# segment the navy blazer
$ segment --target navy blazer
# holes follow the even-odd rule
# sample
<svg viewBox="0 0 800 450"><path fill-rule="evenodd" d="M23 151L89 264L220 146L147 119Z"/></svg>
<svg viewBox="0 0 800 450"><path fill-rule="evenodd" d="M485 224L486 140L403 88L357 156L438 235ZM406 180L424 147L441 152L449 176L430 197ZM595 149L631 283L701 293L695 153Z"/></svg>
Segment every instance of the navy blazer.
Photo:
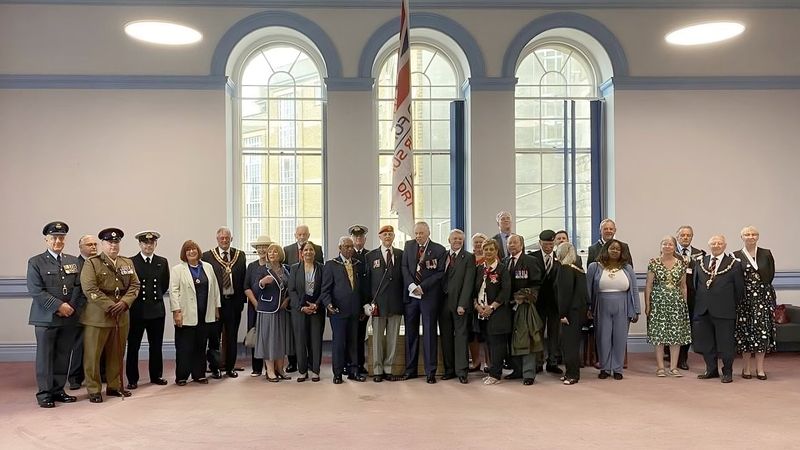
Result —
<svg viewBox="0 0 800 450"><path fill-rule="evenodd" d="M736 320L736 304L742 301L744 294L744 277L741 263L729 255L723 255L722 259L718 262L717 273L709 287L707 283L710 277L706 272L710 264L711 254L700 259L695 269L693 282L696 293L694 310L692 318L694 319L706 313L715 318Z"/></svg>
<svg viewBox="0 0 800 450"><path fill-rule="evenodd" d="M430 240L424 254L420 265L421 281L419 284L423 292L423 299L429 299L438 300L442 294L441 282L443 278L447 256L447 250L441 245ZM413 239L406 242L403 253L402 264L402 270L404 283L405 295L407 302L412 298L408 296L408 286L413 283L416 283L415 276L417 269L417 257L419 245Z"/></svg>
<svg viewBox="0 0 800 450"><path fill-rule="evenodd" d="M402 270L403 251L392 247L393 263L393 269L389 271L385 261L385 256L382 252L383 247L379 247L365 254L365 281L366 297L367 301L377 304L379 317L387 317L391 315L399 315L404 313L403 301L406 290L403 279Z"/></svg>
<svg viewBox="0 0 800 450"><path fill-rule="evenodd" d="M29 324L36 326L50 326L54 327L79 325L79 319L86 304L86 299L81 287L80 276L82 264L75 256L61 253L63 274L56 260L47 249L44 253L31 257L28 262L27 275L27 288L32 301L29 317ZM62 302L67 302L76 311L68 318L55 315ZM67 293L63 294L66 286Z"/></svg>
<svg viewBox="0 0 800 450"><path fill-rule="evenodd" d="M515 265L513 273L510 272L512 298L514 293L520 290L528 288L537 295L536 305L543 305L545 302L542 297L552 290L552 281L556 266L556 261L553 257L553 265L549 276L545 277L544 263L542 258L541 265L535 256L537 252L540 256L542 251L538 251L531 254L526 254L521 252ZM511 255L504 262L511 271ZM550 283L549 291L545 283ZM555 296L552 293L550 297Z"/></svg>
<svg viewBox="0 0 800 450"><path fill-rule="evenodd" d="M331 319L346 318L359 315L365 302L362 294L363 268L357 259L351 258L353 266L354 286L351 286L343 260L339 256L326 262L323 268L322 286L320 299L326 308L332 305L340 311L336 314L328 314Z"/></svg>
<svg viewBox="0 0 800 450"><path fill-rule="evenodd" d="M318 312L322 313L323 306L320 298L322 281L323 265L315 261L314 264L315 271L313 280L314 284L312 300L307 299L306 289L305 266L303 262L294 264L291 268L289 273L288 288L288 294L290 298L290 310L299 312L302 307L306 306L307 301L317 304Z"/></svg>

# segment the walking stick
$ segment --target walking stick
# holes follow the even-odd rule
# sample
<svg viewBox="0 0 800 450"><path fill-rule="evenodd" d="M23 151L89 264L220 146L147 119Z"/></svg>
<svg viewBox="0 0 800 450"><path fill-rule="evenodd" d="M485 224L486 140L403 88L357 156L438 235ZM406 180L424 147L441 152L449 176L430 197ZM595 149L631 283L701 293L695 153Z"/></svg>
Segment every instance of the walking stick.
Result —
<svg viewBox="0 0 800 450"><path fill-rule="evenodd" d="M123 348L121 334L121 329L119 323L119 318L118 315L115 319L115 338L117 342L117 347L119 354L119 371L120 393L124 392L123 375L124 366L123 361ZM121 395L121 399L124 401L125 396Z"/></svg>

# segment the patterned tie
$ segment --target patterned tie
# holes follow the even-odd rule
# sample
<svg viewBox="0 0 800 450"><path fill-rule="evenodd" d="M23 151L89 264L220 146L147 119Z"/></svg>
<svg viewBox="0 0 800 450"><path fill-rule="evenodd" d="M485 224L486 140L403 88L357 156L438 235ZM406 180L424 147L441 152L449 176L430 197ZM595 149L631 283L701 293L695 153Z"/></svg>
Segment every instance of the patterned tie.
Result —
<svg viewBox="0 0 800 450"><path fill-rule="evenodd" d="M350 260L346 260L345 263L345 267L349 281L350 281L351 289L355 289L354 280L354 274L352 264Z"/></svg>
<svg viewBox="0 0 800 450"><path fill-rule="evenodd" d="M712 257L709 269L709 271L712 275L712 278L715 274L717 265L717 257Z"/></svg>
<svg viewBox="0 0 800 450"><path fill-rule="evenodd" d="M391 249L387 249L386 252L386 263L387 267L389 270L393 269L393 262L392 253Z"/></svg>
<svg viewBox="0 0 800 450"><path fill-rule="evenodd" d="M424 255L424 252L425 248L421 245L419 245L417 255L417 269L415 275L415 279L417 283L420 283L421 281L422 276L421 271L421 262Z"/></svg>
<svg viewBox="0 0 800 450"><path fill-rule="evenodd" d="M546 274L550 274L549 273L552 267L552 257L550 254L546 254L548 255L545 255L545 264Z"/></svg>
<svg viewBox="0 0 800 450"><path fill-rule="evenodd" d="M226 273L224 273L223 280L223 289L229 289L232 287L232 283L231 279L232 273L226 271ZM230 261L228 255L228 251L224 251L223 254L223 259L226 263Z"/></svg>

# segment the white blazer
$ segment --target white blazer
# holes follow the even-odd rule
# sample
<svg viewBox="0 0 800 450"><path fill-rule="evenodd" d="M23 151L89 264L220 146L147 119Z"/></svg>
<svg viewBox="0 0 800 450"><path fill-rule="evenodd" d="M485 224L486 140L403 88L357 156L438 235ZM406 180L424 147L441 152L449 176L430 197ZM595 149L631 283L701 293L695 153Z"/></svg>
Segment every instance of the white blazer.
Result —
<svg viewBox="0 0 800 450"><path fill-rule="evenodd" d="M198 322L197 300L195 283L190 271L188 263L182 262L171 268L170 281L170 301L171 311L182 310L183 325L190 326L196 326ZM209 263L201 261L203 269L209 281L207 308L205 312L205 323L211 323L216 321L216 311L221 305L220 293L217 280L213 268Z"/></svg>

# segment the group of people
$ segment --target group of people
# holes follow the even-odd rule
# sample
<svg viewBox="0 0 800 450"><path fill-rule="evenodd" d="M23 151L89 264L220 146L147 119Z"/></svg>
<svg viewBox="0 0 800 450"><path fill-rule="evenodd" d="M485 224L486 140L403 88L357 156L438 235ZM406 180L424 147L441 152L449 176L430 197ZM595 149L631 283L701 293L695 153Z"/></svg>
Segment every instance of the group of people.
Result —
<svg viewBox="0 0 800 450"><path fill-rule="evenodd" d="M391 224L379 228L379 248L365 249L367 226L354 225L338 241L339 255L325 262L321 247L310 241L310 230L303 224L295 229L296 242L284 247L263 235L251 244L259 258L247 264L245 251L231 247L231 231L223 226L216 233L217 247L204 253L192 239L180 246L180 263L170 268L167 258L154 254L160 234L151 230L136 234L141 252L130 258L119 256L120 228L107 228L98 233L101 249L90 234L79 239L80 257L63 253L68 226L63 222L50 222L43 229L47 251L29 259L27 281L33 299L29 323L35 326L37 401L44 408L78 400L63 388L79 389L85 378L90 402L102 402L102 382L107 383L106 396L128 397L139 384L138 353L145 332L149 342L149 382L164 385L162 348L165 319L164 296L167 292L175 330L176 384L207 383L207 368L213 378L237 377L236 359L243 305L248 304L246 345L252 349L252 376L265 375L269 383L292 379L289 373L298 371L297 381L319 381L326 315L331 324L333 381L398 381L420 377L420 367L428 384L437 383L439 343L444 372L439 379L469 383L468 373L483 370L486 386L517 378L532 386L538 371L556 374L566 386L579 382L581 333L588 321L593 322L600 378L622 379L629 325L640 317L639 289L628 244L615 239L616 225L610 218L600 223L600 239L589 248L586 271L566 231L543 230L538 236L538 249L527 253L523 237L512 232L512 214L502 211L496 216L499 232L491 238L479 232L471 237L472 252L465 250L466 234L457 228L448 235L448 248L431 240L429 224L419 221L402 249L394 247L395 233ZM644 297L648 341L656 347L656 376L683 376L690 342L706 361L706 370L697 377L732 381L732 362L737 351L744 356L743 379L754 376L765 380L764 355L774 349L774 261L769 250L757 247L759 232L751 226L741 230L745 248L729 256L723 235L709 239L709 254L692 246L693 228L683 225L675 235L662 238L659 257L649 260ZM402 373L393 373L401 325L405 324L405 357ZM365 346L368 324L372 324L372 364L367 371ZM127 343L126 386L121 375ZM664 368L665 346L669 347L669 370ZM423 365L419 364L420 339L423 347Z"/></svg>

